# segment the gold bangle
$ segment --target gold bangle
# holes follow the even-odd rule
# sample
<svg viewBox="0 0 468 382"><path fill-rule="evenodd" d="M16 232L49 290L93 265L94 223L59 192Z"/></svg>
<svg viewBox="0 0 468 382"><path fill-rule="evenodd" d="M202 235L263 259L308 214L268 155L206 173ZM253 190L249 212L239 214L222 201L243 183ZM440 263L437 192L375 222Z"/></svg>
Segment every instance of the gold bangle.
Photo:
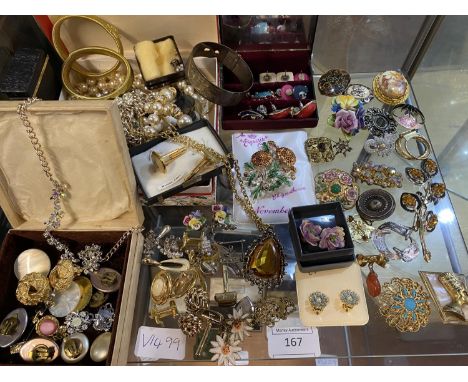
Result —
<svg viewBox="0 0 468 382"><path fill-rule="evenodd" d="M100 47L86 47L74 51L68 56L63 65L62 70L62 81L67 92L79 99L91 100L102 99L112 99L126 92L131 87L133 74L130 64L124 56L108 48ZM70 80L70 72L75 61L79 58L86 55L90 55L92 54L99 54L113 58L118 60L117 67L121 64L125 65L126 73L125 78L121 86L107 95L98 98L83 95L76 92ZM106 73L100 73L99 76L102 76Z"/></svg>
<svg viewBox="0 0 468 382"><path fill-rule="evenodd" d="M413 160L421 160L426 159L430 156L431 152L431 147L429 141L421 135L414 131L410 131L400 135L395 144L395 149L399 155L406 159ZM411 153L408 148L408 142L413 139L420 143L424 146L425 150L421 155L417 156Z"/></svg>
<svg viewBox="0 0 468 382"><path fill-rule="evenodd" d="M117 48L115 51L123 55L123 46L117 29L115 26L96 16L74 15L70 15L68 16L64 16L58 19L53 26L52 33L52 41L55 49L62 60L65 61L68 57L70 53L69 53L60 36L61 27L64 21L71 19L77 19L90 21L99 25L111 36L115 43ZM90 77L95 77L104 76L113 72L118 68L120 62L118 62L109 69L101 73L97 73L90 71L78 63L74 63L72 67L73 70L83 75Z"/></svg>

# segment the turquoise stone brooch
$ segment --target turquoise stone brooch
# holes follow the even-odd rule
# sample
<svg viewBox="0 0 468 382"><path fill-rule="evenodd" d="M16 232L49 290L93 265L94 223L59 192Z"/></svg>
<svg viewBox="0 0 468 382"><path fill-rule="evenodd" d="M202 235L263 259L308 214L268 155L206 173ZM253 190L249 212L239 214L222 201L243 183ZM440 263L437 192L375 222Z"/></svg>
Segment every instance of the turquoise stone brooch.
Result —
<svg viewBox="0 0 468 382"><path fill-rule="evenodd" d="M405 278L393 278L389 283L385 283L382 289L380 300L380 312L385 318L388 325L397 329L401 332L416 332L428 324L430 312L429 296L421 285L411 279Z"/></svg>

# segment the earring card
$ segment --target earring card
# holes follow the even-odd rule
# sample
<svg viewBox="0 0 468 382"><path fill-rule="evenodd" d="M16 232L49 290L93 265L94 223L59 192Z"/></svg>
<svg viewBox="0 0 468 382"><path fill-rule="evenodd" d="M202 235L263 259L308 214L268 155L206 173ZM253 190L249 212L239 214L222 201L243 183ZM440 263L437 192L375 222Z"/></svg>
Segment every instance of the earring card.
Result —
<svg viewBox="0 0 468 382"><path fill-rule="evenodd" d="M297 266L295 271L299 313L299 318L304 326L320 327L329 326L361 326L367 324L369 317L361 273L360 267L357 263L353 262L348 267L308 273L302 273ZM320 314L315 314L309 301L309 295L317 290L328 296L329 302ZM359 303L347 312L343 308L339 296L341 291L347 289L354 291L359 297Z"/></svg>

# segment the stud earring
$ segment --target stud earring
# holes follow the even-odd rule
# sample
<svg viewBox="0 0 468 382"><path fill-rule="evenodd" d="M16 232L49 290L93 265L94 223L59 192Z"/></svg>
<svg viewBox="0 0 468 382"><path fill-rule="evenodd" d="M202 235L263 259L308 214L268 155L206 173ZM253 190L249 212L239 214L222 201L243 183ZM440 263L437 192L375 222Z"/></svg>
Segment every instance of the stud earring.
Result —
<svg viewBox="0 0 468 382"><path fill-rule="evenodd" d="M360 297L355 292L348 289L340 291L340 301L341 299L343 309L347 312L350 310L359 303L360 299Z"/></svg>
<svg viewBox="0 0 468 382"><path fill-rule="evenodd" d="M324 309L329 302L329 298L323 293L319 291L318 291L311 293L309 297L309 301L315 314L320 314Z"/></svg>

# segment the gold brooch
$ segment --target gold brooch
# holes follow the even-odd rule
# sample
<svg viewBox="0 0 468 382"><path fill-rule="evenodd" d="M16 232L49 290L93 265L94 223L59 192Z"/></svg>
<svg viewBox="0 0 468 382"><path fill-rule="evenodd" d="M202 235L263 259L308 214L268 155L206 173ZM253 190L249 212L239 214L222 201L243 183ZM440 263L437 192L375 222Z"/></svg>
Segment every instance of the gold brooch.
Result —
<svg viewBox="0 0 468 382"><path fill-rule="evenodd" d="M346 153L351 151L352 149L349 144L349 140L339 139L337 141L333 141L329 138L325 137L320 137L318 138L308 138L305 142L305 148L309 161L315 163L329 162L335 159L338 154L342 154L346 158Z"/></svg>
<svg viewBox="0 0 468 382"><path fill-rule="evenodd" d="M16 297L21 304L25 305L32 306L47 302L50 299L51 289L48 278L41 273L33 272L26 275L19 281L18 286L16 292Z"/></svg>
<svg viewBox="0 0 468 382"><path fill-rule="evenodd" d="M397 329L401 332L416 332L428 324L430 312L429 296L421 285L411 279L405 278L392 278L391 282L384 284L380 299L380 306L379 311L385 318L388 325Z"/></svg>
<svg viewBox="0 0 468 382"><path fill-rule="evenodd" d="M345 209L351 209L355 205L359 195L359 188L351 175L346 172L339 169L331 169L318 174L315 178L315 186L316 196L320 203L326 203L335 201L340 202Z"/></svg>

